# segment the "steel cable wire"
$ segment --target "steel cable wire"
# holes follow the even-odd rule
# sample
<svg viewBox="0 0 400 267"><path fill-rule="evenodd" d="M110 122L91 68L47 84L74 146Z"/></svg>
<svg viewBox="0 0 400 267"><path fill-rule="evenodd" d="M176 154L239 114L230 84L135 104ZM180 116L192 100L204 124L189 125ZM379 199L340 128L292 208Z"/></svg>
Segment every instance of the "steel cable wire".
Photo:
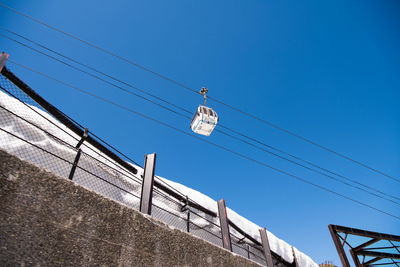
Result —
<svg viewBox="0 0 400 267"><path fill-rule="evenodd" d="M24 13L0 3L0 7L1 6L13 12L23 16L33 21L67 36L105 53L118 59L128 63L145 71L153 74L159 77L180 87L195 93L200 94L199 92L173 79L152 70L146 67L126 58L118 55L110 51L92 43L79 38L72 34L66 32L56 27L50 25ZM368 165L336 151L325 146L319 144L315 142L310 139L303 137L295 133L259 117L228 104L227 104L222 101L212 97L207 97L216 102L240 113L272 127L278 130L286 133L292 136L322 149L354 163L386 177L395 181L400 182L400 179L392 176Z"/></svg>
<svg viewBox="0 0 400 267"><path fill-rule="evenodd" d="M363 206L387 215L396 219L400 220L400 217L375 207L369 204L365 203L353 198L347 196L343 194L330 189L329 188L310 181L306 179L293 174L281 169L272 166L256 159L252 158L248 156L235 151L231 149L194 135L188 133L178 128L147 115L139 112L133 109L117 103L113 101L85 90L62 81L46 74L40 72L33 69L20 64L9 60L9 61L26 69L60 83L76 90L110 104L119 108L127 111L136 115L147 119L188 136L209 144L216 147L235 155L248 160L257 164L263 166L290 177L308 184L327 192L329 192L333 194Z"/></svg>
<svg viewBox="0 0 400 267"><path fill-rule="evenodd" d="M314 169L284 157L280 155L262 148L249 142L218 129L216 131L241 142L254 147L262 151L301 167L319 174L341 183L379 198L386 200L400 206L400 203L391 199L379 195L341 180L333 176ZM7 36L0 34L2 36L23 46L68 66L76 70L84 73L94 78L106 83L123 91L131 94L180 116L190 119L190 117L153 101L115 84L107 81L99 77L65 62L47 54ZM220 125L221 127L262 145L269 148L308 164L314 167L332 174L376 192L389 197L400 200L400 198L386 193L352 179L346 177L319 166L309 161L300 158L291 154L269 145L222 125ZM128 85L132 88L140 90L141 92L145 91L122 81L86 65L59 53L20 35L15 33L18 36L56 54L88 68L101 74ZM171 105L178 107L186 112L191 112L187 110L169 102L163 99L162 101ZM14 34L14 32L7 30L8 31ZM153 94L147 94L151 96ZM157 99L161 99L158 96ZM5 28L0 27L1 29Z"/></svg>

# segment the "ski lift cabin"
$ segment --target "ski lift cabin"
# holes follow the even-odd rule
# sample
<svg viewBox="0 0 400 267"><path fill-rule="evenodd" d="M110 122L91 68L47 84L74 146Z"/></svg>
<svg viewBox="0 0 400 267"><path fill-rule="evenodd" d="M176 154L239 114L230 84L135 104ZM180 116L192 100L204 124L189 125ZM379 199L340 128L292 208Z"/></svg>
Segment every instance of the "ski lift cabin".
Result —
<svg viewBox="0 0 400 267"><path fill-rule="evenodd" d="M203 105L200 105L191 122L190 126L193 131L194 132L202 135L209 136L213 130L216 126L219 119L217 113L210 108Z"/></svg>

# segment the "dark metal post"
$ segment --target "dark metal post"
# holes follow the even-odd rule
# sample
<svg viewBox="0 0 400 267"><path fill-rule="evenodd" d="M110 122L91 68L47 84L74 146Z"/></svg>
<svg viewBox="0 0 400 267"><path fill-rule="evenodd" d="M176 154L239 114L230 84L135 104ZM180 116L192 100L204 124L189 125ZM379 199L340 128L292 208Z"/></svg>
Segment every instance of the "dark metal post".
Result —
<svg viewBox="0 0 400 267"><path fill-rule="evenodd" d="M247 254L247 258L250 259L250 245L248 244L246 244Z"/></svg>
<svg viewBox="0 0 400 267"><path fill-rule="evenodd" d="M293 258L294 258L293 262L295 267L299 267L299 264L297 259L296 254L292 245L291 249L292 247Z"/></svg>
<svg viewBox="0 0 400 267"><path fill-rule="evenodd" d="M81 155L81 149L79 149L76 156L74 161L69 175L69 179L72 180L77 166Z"/></svg>
<svg viewBox="0 0 400 267"><path fill-rule="evenodd" d="M267 237L266 227L259 229L261 239L263 248L263 250L267 266L269 267L273 267L273 263L272 256L269 244L268 235Z"/></svg>
<svg viewBox="0 0 400 267"><path fill-rule="evenodd" d="M185 200L185 204L180 208L181 212L187 211L186 225L187 231L188 232L190 232L190 216L189 199L187 195L186 194Z"/></svg>
<svg viewBox="0 0 400 267"><path fill-rule="evenodd" d="M190 232L190 209L186 210L188 211L187 216L187 223L186 221L187 232Z"/></svg>
<svg viewBox="0 0 400 267"><path fill-rule="evenodd" d="M0 72L1 72L7 61L8 60L9 54L8 54L4 52L3 51L0 55Z"/></svg>
<svg viewBox="0 0 400 267"><path fill-rule="evenodd" d="M154 152L153 154L147 155L145 157L145 162L143 178L141 195L140 204L140 211L143 213L151 215L152 197L154 179L155 165L156 155Z"/></svg>
<svg viewBox="0 0 400 267"><path fill-rule="evenodd" d="M329 225L328 227L332 237L334 243L337 251L339 255L343 267L350 267L350 265L344 250L338 237L336 229L334 229L334 225Z"/></svg>
<svg viewBox="0 0 400 267"><path fill-rule="evenodd" d="M225 201L224 199L220 199L222 200L218 201L218 211L220 223L222 237L223 245L224 248L229 250L232 251L232 247L230 234L229 230L228 219L226 209Z"/></svg>

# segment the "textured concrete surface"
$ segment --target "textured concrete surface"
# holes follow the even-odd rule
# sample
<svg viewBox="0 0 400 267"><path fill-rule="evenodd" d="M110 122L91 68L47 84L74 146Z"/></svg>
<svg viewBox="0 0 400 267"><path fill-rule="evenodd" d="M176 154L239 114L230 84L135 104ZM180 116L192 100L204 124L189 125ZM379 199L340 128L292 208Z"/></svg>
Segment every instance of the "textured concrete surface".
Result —
<svg viewBox="0 0 400 267"><path fill-rule="evenodd" d="M172 229L163 224L136 211L105 198L78 185L68 180L60 178L33 165L10 155L0 150L0 266L261 266L255 263L181 231Z"/></svg>

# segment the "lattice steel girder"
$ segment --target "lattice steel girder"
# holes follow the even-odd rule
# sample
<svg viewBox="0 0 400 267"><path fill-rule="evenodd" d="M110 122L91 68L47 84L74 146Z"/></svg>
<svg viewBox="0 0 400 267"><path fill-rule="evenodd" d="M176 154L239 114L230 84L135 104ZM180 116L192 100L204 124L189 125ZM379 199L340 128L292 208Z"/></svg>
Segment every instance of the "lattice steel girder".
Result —
<svg viewBox="0 0 400 267"><path fill-rule="evenodd" d="M348 259L344 249L345 244L350 247L350 253L356 266L368 266L378 261L385 259L391 259L394 263L394 259L400 259L400 251L396 248L398 247L391 242L393 241L400 242L400 236L369 231L347 227L335 225L328 225L329 229L336 248L343 266L346 267L350 267ZM371 239L355 247L354 247L345 239L341 242L339 233L343 233L347 236L352 235L364 237L371 238ZM392 247L383 247L384 248L391 248L396 249L398 253L392 253L376 251L383 248L382 247L374 248L369 246L380 241L386 241L391 243ZM364 256L363 262L360 262L358 256ZM374 258L364 262L366 256Z"/></svg>

